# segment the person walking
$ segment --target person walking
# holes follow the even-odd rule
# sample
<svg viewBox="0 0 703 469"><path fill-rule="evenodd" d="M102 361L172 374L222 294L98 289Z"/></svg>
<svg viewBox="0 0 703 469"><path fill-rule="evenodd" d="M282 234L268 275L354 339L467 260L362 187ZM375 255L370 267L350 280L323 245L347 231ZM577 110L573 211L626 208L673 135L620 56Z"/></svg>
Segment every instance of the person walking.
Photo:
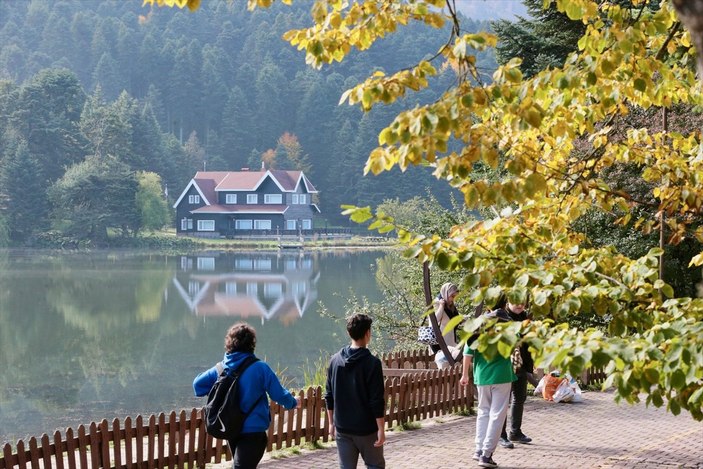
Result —
<svg viewBox="0 0 703 469"><path fill-rule="evenodd" d="M384 384L381 361L370 352L367 348L371 340L371 331L372 319L366 314L356 314L348 319L346 327L352 343L344 347L331 358L327 373L325 398L329 422L329 432L331 437L336 439L340 469L356 469L360 454L368 469L380 469L385 468L383 445L385 441L384 419L385 413Z"/></svg>
<svg viewBox="0 0 703 469"><path fill-rule="evenodd" d="M241 375L239 379L240 408L248 414L244 421L241 433L237 439L228 441L233 460L233 469L255 469L263 456L267 445L267 432L270 422L270 410L267 395L287 409L300 408L300 398L295 397L281 385L279 380L268 364L257 359ZM246 323L238 323L231 326L226 333L224 342L225 354L221 363L197 375L193 382L194 394L199 397L207 395L219 376L218 365L231 372L236 370L242 363L255 357L256 335L255 329Z"/></svg>
<svg viewBox="0 0 703 469"><path fill-rule="evenodd" d="M536 384L533 376L534 370L534 362L528 348L528 344L521 344L519 349L521 365L515 370L516 378L511 387L511 397L509 410L510 420L510 433L507 432L507 416L502 429L500 441L500 446L508 448L514 448L513 442L525 444L529 443L533 440L522 432L522 425L524 409L524 405L527 395L527 388L528 382ZM528 319L528 315L524 304L513 304L508 302L506 311L511 320L521 322Z"/></svg>
<svg viewBox="0 0 703 469"><path fill-rule="evenodd" d="M478 395L478 409L476 423L475 452L472 458L477 461L481 467L498 467L492 456L497 446L502 426L506 418L511 387L511 383L516 379L510 358L506 358L498 354L490 362L478 351L472 349L468 343L464 347L462 376L460 382L464 387L469 384L468 374L473 364L473 376ZM500 321L510 321L509 315L502 309L498 309L485 314L488 319L496 318Z"/></svg>

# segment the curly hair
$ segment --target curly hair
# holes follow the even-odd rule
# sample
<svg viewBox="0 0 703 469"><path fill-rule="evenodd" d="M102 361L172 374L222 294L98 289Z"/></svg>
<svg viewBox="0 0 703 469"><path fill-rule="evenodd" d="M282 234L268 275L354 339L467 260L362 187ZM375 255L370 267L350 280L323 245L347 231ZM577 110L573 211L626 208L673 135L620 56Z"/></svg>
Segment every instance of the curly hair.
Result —
<svg viewBox="0 0 703 469"><path fill-rule="evenodd" d="M229 328L224 340L224 346L226 353L243 352L253 353L256 345L256 332L254 328L247 323L241 322L233 325Z"/></svg>

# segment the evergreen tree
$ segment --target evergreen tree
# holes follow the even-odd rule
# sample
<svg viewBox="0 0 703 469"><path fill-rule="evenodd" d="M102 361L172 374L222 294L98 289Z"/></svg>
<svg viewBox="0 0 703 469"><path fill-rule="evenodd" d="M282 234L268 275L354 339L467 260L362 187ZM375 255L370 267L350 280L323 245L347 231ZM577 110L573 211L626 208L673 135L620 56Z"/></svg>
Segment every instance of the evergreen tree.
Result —
<svg viewBox="0 0 703 469"><path fill-rule="evenodd" d="M85 101L85 95L75 75L67 70L48 70L43 71L21 87L15 111L11 118L12 125L28 144L30 154L35 155L39 166L38 177L40 181L49 184L59 178L64 173L64 168L80 160L86 153L85 148L86 142L79 130L80 115Z"/></svg>
<svg viewBox="0 0 703 469"><path fill-rule="evenodd" d="M531 18L520 18L516 21L501 20L493 23L493 27L500 39L496 52L496 58L501 65L516 57L522 58L521 71L529 77L548 67L561 67L569 54L577 50L577 43L579 39L585 32L585 26L582 22L570 20L566 14L558 12L552 3L547 9L543 9L543 2L539 0L522 0L527 8Z"/></svg>
<svg viewBox="0 0 703 469"><path fill-rule="evenodd" d="M36 158L30 153L28 144L16 135L7 149L11 152L4 156L0 178L2 185L2 204L0 211L11 240L24 241L36 232L46 228L45 223L48 211L48 206L46 196L46 189L41 180L36 177L39 172L39 165Z"/></svg>
<svg viewBox="0 0 703 469"><path fill-rule="evenodd" d="M106 242L109 228L120 229L122 236L139 231L140 225L140 214L136 204L135 195L138 190L138 184L134 174L127 165L110 156L103 157L91 156L84 161L69 168L63 176L49 190L49 195L53 208L52 215L54 226L66 235L81 239L89 239L99 243Z"/></svg>
<svg viewBox="0 0 703 469"><path fill-rule="evenodd" d="M255 110L254 131L254 145L258 147L272 147L277 140L290 126L287 116L291 108L287 106L288 82L279 66L267 60L258 73L254 87L256 91L254 106Z"/></svg>
<svg viewBox="0 0 703 469"><path fill-rule="evenodd" d="M123 88L120 84L120 75L117 62L111 57L109 53L105 52L100 58L93 73L92 79L94 84L102 89L102 91L108 100L114 100L119 95Z"/></svg>
<svg viewBox="0 0 703 469"><path fill-rule="evenodd" d="M235 86L230 92L223 112L221 136L224 161L233 168L237 168L247 166L250 153L249 148L253 148L253 127L254 117L249 103L245 94L240 88Z"/></svg>

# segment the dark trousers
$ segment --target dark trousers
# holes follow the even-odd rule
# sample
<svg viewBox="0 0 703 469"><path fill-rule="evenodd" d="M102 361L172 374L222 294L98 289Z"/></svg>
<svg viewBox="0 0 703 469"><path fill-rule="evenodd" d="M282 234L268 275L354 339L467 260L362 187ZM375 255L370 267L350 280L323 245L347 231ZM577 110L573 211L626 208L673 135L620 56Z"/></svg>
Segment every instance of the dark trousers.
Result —
<svg viewBox="0 0 703 469"><path fill-rule="evenodd" d="M255 469L263 456L267 445L267 436L266 432L259 432L255 433L243 433L235 440L228 441L233 458L233 469Z"/></svg>
<svg viewBox="0 0 703 469"><path fill-rule="evenodd" d="M362 458L368 469L384 469L386 466L383 451L383 447L375 447L374 444L377 438L377 433L361 436L336 432L336 439L340 469L356 469L360 453Z"/></svg>
<svg viewBox="0 0 703 469"><path fill-rule="evenodd" d="M528 381L526 376L523 372L517 375L517 380L512 383L511 390L511 400L509 413L511 425L510 430L510 436L520 436L522 433L521 427L523 418L524 405L527 395L527 387ZM501 436L503 438L508 438L508 435L506 431L506 424L508 419L507 418L503 425Z"/></svg>

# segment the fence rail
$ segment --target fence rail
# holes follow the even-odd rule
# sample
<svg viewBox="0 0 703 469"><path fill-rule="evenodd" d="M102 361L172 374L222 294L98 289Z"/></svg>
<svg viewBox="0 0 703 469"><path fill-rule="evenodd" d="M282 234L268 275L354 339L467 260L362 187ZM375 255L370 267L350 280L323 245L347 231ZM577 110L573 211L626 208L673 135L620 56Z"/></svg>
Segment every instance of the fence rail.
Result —
<svg viewBox="0 0 703 469"><path fill-rule="evenodd" d="M121 422L117 419L66 430L63 435L57 431L51 437L45 433L41 438L32 437L26 442L19 440L15 446L5 443L0 456L0 469L51 468L127 468L204 467L208 463L231 459L226 442L212 437L206 433L200 409L192 410L125 419ZM460 387L461 368L457 367L444 370L429 370L425 371L409 366L409 373L385 378L386 423L389 428L399 424L464 410L473 404L472 386ZM275 403L271 403L271 423L268 430L268 451L296 445L306 442L329 440L329 425L321 387L311 387L298 393L302 400L301 409L287 410ZM406 360L401 361L420 364L422 357L416 355L416 361ZM390 360L395 365L401 362Z"/></svg>

